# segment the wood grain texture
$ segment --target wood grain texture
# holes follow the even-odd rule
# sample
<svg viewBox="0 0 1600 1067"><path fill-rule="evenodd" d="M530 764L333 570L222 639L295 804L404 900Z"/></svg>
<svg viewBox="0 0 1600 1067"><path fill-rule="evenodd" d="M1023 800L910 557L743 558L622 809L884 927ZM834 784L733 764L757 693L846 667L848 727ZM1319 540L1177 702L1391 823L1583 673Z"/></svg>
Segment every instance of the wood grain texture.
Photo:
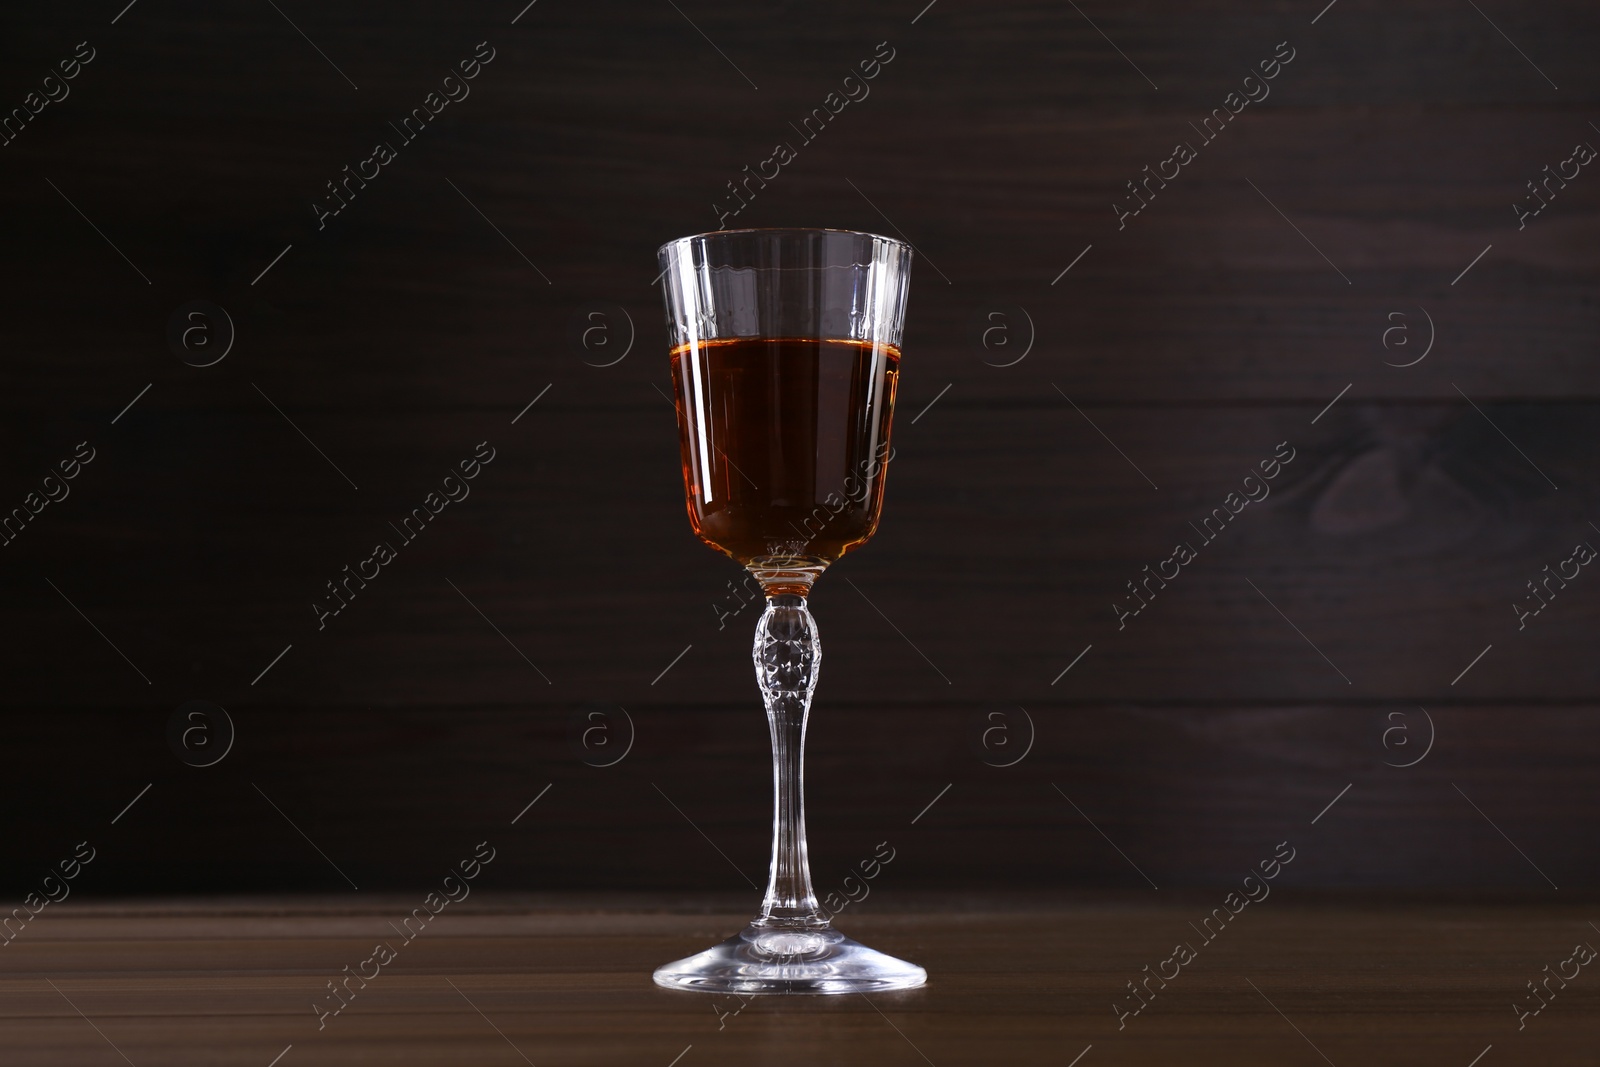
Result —
<svg viewBox="0 0 1600 1067"><path fill-rule="evenodd" d="M8 327L20 348L57 353L20 371L56 407L89 404L114 412L153 373L175 383L195 379L161 345L165 317L182 301L203 295L231 309L250 360L303 382L303 397L344 407L506 403L551 381L593 394L647 381L662 365L653 250L664 239L717 226L711 200L760 159L882 38L898 49L868 98L850 107L734 221L741 225L826 223L883 230L889 218L923 249L907 341L912 363L973 398L1040 397L1039 366L1086 375L1089 396L1125 399L1324 399L1360 375L1369 394L1456 399L1444 378L1382 367L1387 313L1430 307L1456 381L1490 396L1595 396L1595 195L1580 178L1522 232L1511 209L1529 181L1591 135L1580 100L1600 20L1587 4L1562 2L1500 25L1567 88L1554 92L1471 6L1436 2L1404 13L1347 0L1312 28L1298 4L1247 13L1216 5L1157 4L1102 25L1163 87L1154 92L1078 12L1043 3L1000 11L934 11L918 23L839 5L792 4L773 12L703 9L697 19L726 52L763 71L754 92L669 6L628 2L589 12L532 11L513 29L499 11L392 11L382 36L366 33L358 8L325 7L311 36L364 86L356 93L282 21L180 5L121 22L66 102L48 109L10 146L4 186L19 225L6 249L9 297L30 313ZM483 37L499 48L468 98L451 107L338 217L319 230L310 203ZM1138 218L1119 231L1111 203L1180 139L1286 37L1298 51L1264 102L1250 107ZM566 318L595 298L627 306L642 336L639 354L604 376L590 372L565 345ZM1039 328L1039 354L1011 375L983 365L971 349L971 323L996 301L1028 307ZM48 64L77 27L42 19L10 48L19 81ZM50 176L154 281L147 287L43 180ZM1350 285L1248 184L1253 181L1355 283ZM1096 249L1059 285L1049 282L1089 243ZM1496 249L1457 287L1450 282L1489 243ZM250 282L290 242L296 247L259 286Z"/></svg>
<svg viewBox="0 0 1600 1067"><path fill-rule="evenodd" d="M813 600L828 658L822 694L846 700L1024 700L1069 696L1093 700L1596 699L1600 678L1588 653L1600 603L1583 575L1520 629L1513 603L1537 603L1525 585L1599 535L1582 505L1595 494L1594 407L1337 406L1313 426L1316 408L1094 407L1079 410L1058 393L1037 405L998 410L940 406L897 432L883 524L873 542L820 581ZM244 382L225 409L129 426L12 545L1 610L26 670L12 682L10 699L81 705L101 700L280 699L311 705L681 700L739 701L751 694L748 643L756 608L740 609L738 567L697 543L687 529L666 401L628 415L641 429L623 438L594 432L598 412L545 399L518 423L459 410L416 414L398 440L391 415L296 413L361 488L355 491ZM485 438L498 456L411 544L395 528ZM325 588L381 541L399 556L321 627L313 603L337 605ZM1222 525L1212 514L1283 441L1295 451L1262 500ZM1199 553L1140 613L1128 582L1143 583L1184 542ZM44 579L50 579L155 685L143 680ZM24 421L10 428L17 442L50 440L46 427ZM1096 646L1068 682L1051 682L1087 644ZM1498 646L1459 686L1450 683L1488 643ZM71 451L70 434L36 450L41 460ZM287 644L296 646L256 687L249 684ZM272 453L254 453L244 442L269 440ZM1495 427L1539 461L1532 467Z"/></svg>
<svg viewBox="0 0 1600 1067"><path fill-rule="evenodd" d="M1306 847L1284 881L1295 886L1401 886L1585 892L1600 876L1587 827L1597 804L1595 706L1406 704L1217 706L1036 702L856 703L823 696L812 718L807 766L810 855L820 892L836 892L855 865L886 840L899 856L877 890L889 896L918 887L1110 888L1136 895L1228 883L1263 850L1286 837ZM101 854L73 891L89 901L124 892L349 891L423 885L474 841L513 842L496 868L501 888L732 890L757 899L770 855L770 783L765 722L754 700L726 706L582 702L563 707L307 708L290 703L233 708L234 751L212 768L185 767L166 746L167 709L59 712L14 723L11 743L32 757L0 786L0 802L16 815L0 888L18 901L85 838Z"/></svg>
<svg viewBox="0 0 1600 1067"><path fill-rule="evenodd" d="M1580 576L1523 628L1512 605L1597 528L1600 177L1582 172L1521 230L1511 206L1594 130L1600 14L1592 4L1340 3L1068 5L642 3L224 9L183 0L116 11L18 10L0 44L0 107L13 106L85 38L97 56L0 154L5 367L0 397L0 515L9 514L81 440L98 458L0 554L5 810L17 812L0 881L18 893L72 841L112 832L94 894L338 888L340 878L262 797L263 790L365 886L397 885L552 782L544 859L515 862L528 887L739 886L764 863L765 768L747 652L755 611L731 598L738 570L692 540L684 520L653 251L662 241L718 225L714 201L885 40L896 57L729 225L828 225L901 233L918 247L887 509L875 542L824 578L813 601L827 651L813 739L813 855L833 873L896 827L927 835L899 872L908 885L1142 885L1050 786L1056 783L1163 885L1209 884L1351 783L1307 884L1520 887L1545 883L1462 797L1469 796L1562 887L1593 885L1597 592ZM311 204L482 40L496 51L470 89L321 227ZM311 605L483 440L498 458L324 629ZM1123 227L1112 205L1284 40L1296 56L1253 103ZM1115 608L1282 441L1297 451L1266 501L1251 505L1124 626ZM194 698L234 714L238 747L214 769L184 767L165 741L168 716ZM168 347L174 309L199 298L226 308L238 335L225 361L196 369ZM638 747L613 769L584 766L572 723L625 708L635 717ZM983 766L982 731L1024 708L1037 719L1038 748L1010 771ZM1407 778L1384 731L1434 714L1439 746ZM611 305L604 359L573 341L573 317L596 301ZM656 789L692 812L738 863L721 861ZM909 818L944 786L951 825ZM980 343L1000 311L1008 347Z"/></svg>
<svg viewBox="0 0 1600 1067"><path fill-rule="evenodd" d="M1528 979L1595 937L1582 906L1524 902L1419 904L1390 898L1322 898L1279 892L1246 910L1120 1031L1110 1006L1143 968L1170 955L1172 941L1199 941L1188 925L1216 902L1199 896L1157 905L1103 898L1056 901L963 898L859 914L848 924L854 934L925 964L931 979L923 990L861 998L752 998L749 1002L657 990L648 981L653 966L736 930L743 912L637 911L642 901L474 897L439 917L319 1032L312 1004L330 977L370 954L373 940L396 940L384 920L412 903L399 896L352 906L257 900L234 904L62 909L8 949L3 1015L10 1048L26 1063L45 1065L116 1061L113 1046L135 1064L204 1057L213 1064L261 1065L292 1045L282 1061L307 1064L527 1062L804 1064L1067 1062L1092 1047L1082 1063L1213 1063L1383 1060L1458 1067L1486 1050L1504 1062L1585 1063L1596 1038L1597 992L1579 976L1519 1032L1512 1006Z"/></svg>

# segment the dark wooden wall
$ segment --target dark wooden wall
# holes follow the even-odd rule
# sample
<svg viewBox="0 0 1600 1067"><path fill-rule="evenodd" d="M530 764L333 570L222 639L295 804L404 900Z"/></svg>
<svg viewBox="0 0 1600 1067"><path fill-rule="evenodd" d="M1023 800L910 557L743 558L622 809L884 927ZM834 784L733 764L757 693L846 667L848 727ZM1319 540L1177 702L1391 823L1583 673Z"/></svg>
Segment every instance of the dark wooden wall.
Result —
<svg viewBox="0 0 1600 1067"><path fill-rule="evenodd" d="M718 625L739 572L691 538L682 507L653 249L666 239L717 227L713 203L886 40L895 58L730 225L817 225L903 233L918 249L886 511L876 541L825 576L813 599L827 653L809 751L813 857L825 891L887 839L898 887L1181 885L1230 881L1286 838L1302 850L1290 876L1304 884L1531 889L1595 887L1600 577L1587 568L1519 631L1526 582L1600 538L1595 446L1600 420L1600 174L1586 166L1520 231L1512 205L1581 141L1600 146L1600 10L1586 3L1371 2L1060 4L635 3L236 5L116 1L13 11L0 38L0 107L16 106L86 39L96 56L0 153L5 364L0 509L17 506L84 440L95 460L0 553L6 886L17 896L84 838L100 850L85 893L419 886L484 838L500 845L499 887L740 888L763 877L768 813L766 737L748 662L753 607ZM322 631L311 603L484 440L495 460ZM1266 501L1249 506L1122 630L1111 606L1283 441L1295 450ZM1253 103L1120 230L1112 204L1285 41L1295 56ZM191 699L226 707L237 736L220 763L191 767L168 740L169 716ZM173 312L195 299L225 308L237 336L221 363L194 368L167 341ZM495 57L411 144L389 129L485 40ZM320 230L312 204L384 139L398 155ZM576 344L573 321L603 305L610 347Z"/></svg>

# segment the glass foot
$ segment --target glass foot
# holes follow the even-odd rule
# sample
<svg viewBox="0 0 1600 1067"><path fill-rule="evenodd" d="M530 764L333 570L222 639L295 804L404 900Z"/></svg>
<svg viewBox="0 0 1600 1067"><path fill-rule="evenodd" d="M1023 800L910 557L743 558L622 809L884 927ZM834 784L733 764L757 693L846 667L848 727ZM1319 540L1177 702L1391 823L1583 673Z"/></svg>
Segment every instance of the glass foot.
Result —
<svg viewBox="0 0 1600 1067"><path fill-rule="evenodd" d="M922 967L873 950L831 929L806 930L748 927L732 938L701 953L664 965L654 972L654 983L667 988L718 993L763 994L835 994L910 989L926 984L926 972Z"/></svg>

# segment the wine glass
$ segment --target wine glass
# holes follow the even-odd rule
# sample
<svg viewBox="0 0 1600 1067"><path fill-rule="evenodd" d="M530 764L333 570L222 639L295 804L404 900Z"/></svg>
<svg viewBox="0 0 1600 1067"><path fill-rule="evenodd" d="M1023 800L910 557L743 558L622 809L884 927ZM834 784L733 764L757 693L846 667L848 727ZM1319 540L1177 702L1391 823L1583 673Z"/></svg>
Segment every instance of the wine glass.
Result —
<svg viewBox="0 0 1600 1067"><path fill-rule="evenodd" d="M813 891L808 864L803 805L803 750L808 712L821 661L817 629L805 598L825 567L870 538L879 522L912 253L907 243L873 234L829 229L753 229L709 233L671 241L658 251L671 340L672 375L689 520L697 537L743 564L763 587L767 602L756 628L753 659L771 730L774 789L773 844L768 886L759 913L741 932L721 944L656 969L653 980L668 988L751 994L868 992L921 986L927 980L923 968L865 947L833 930Z"/></svg>

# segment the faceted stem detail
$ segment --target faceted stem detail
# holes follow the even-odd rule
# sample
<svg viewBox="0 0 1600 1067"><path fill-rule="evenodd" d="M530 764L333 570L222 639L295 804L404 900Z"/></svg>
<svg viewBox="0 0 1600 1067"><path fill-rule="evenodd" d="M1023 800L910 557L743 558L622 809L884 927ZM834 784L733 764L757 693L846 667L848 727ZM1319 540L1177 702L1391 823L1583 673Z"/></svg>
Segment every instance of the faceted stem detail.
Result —
<svg viewBox="0 0 1600 1067"><path fill-rule="evenodd" d="M807 853L803 793L803 751L810 704L818 676L821 656L816 624L802 595L783 594L769 597L755 634L753 658L768 717L773 753L774 801L773 845L769 882L762 908L752 925L759 928L824 929L830 924L820 911L812 886Z"/></svg>

